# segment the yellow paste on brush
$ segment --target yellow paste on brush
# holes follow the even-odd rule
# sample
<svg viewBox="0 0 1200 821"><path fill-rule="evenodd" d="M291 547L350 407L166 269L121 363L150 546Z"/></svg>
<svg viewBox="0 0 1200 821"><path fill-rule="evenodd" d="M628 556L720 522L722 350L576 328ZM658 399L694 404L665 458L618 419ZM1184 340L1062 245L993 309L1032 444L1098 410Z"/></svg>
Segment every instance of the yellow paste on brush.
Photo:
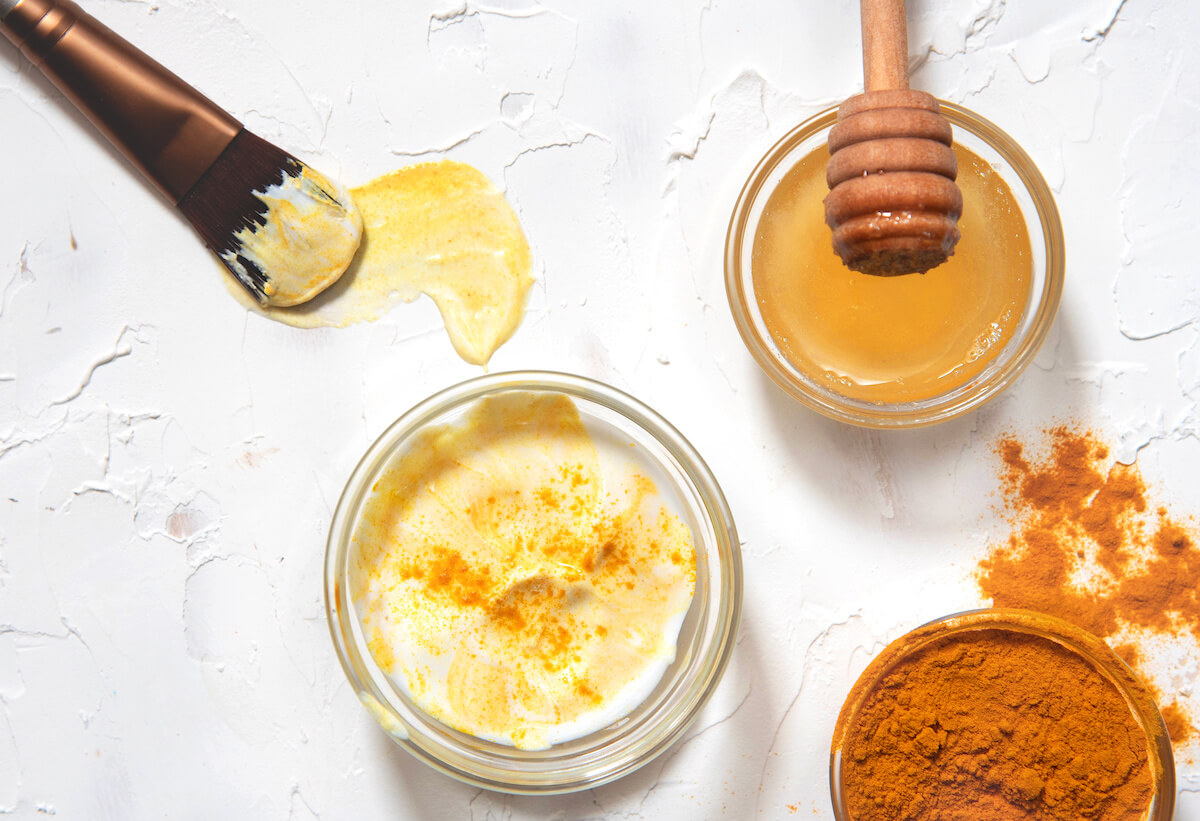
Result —
<svg viewBox="0 0 1200 821"><path fill-rule="evenodd" d="M361 217L349 195L340 185L307 166L303 166L299 175L285 174L281 182L255 194L267 207L263 224L245 227L236 234L237 250L220 255L227 265L245 274L243 259L269 275L263 289L267 304L277 307L286 307L305 302L332 285L349 268L361 241L363 226Z"/></svg>
<svg viewBox="0 0 1200 821"><path fill-rule="evenodd" d="M354 531L351 591L373 659L421 709L445 724L478 737L523 748L541 748L597 731L628 714L649 695L674 657L676 639L694 592L696 566L691 532L665 506L652 481L630 466L617 468L611 455L602 460L572 401L564 395L518 392L481 399L458 424L426 430L389 466L373 488Z"/></svg>
<svg viewBox="0 0 1200 821"><path fill-rule="evenodd" d="M350 190L363 219L364 236L358 255L343 276L332 286L307 303L289 309L260 308L236 286L234 292L245 305L281 322L298 327L342 326L378 319L400 302L413 301L423 292L436 302L454 348L463 359L473 364L486 364L495 350L513 334L521 319L527 294L533 280L530 248L514 211L503 195L480 171L462 163L444 161L407 166Z"/></svg>

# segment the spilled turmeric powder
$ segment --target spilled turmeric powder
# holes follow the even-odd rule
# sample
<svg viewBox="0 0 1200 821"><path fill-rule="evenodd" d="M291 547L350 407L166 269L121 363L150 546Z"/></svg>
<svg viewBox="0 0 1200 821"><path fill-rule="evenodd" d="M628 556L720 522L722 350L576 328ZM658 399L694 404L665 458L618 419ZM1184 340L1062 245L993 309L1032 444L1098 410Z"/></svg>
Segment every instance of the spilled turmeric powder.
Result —
<svg viewBox="0 0 1200 821"><path fill-rule="evenodd" d="M1148 646L1164 639L1189 646L1193 655L1200 656L1200 533L1192 522L1150 502L1150 493L1136 464L1125 465L1113 460L1108 446L1094 432L1062 424L1046 431L1046 454L1031 458L1029 445L1012 435L1002 437L995 448L1001 461L1004 508L1012 528L1007 537L992 546L979 565L977 577L981 592L999 607L1026 608L1058 616L1108 640L1121 656L1153 684L1148 664L1155 651ZM1195 738L1194 719L1177 696L1161 688L1159 701L1173 741L1178 744Z"/></svg>

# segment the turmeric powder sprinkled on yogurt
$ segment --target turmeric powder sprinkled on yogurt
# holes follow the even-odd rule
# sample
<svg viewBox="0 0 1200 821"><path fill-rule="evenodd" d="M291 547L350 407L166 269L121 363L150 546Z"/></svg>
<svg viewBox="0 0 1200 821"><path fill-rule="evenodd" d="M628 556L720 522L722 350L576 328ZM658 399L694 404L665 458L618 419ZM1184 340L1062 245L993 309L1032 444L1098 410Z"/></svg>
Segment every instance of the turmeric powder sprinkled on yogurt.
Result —
<svg viewBox="0 0 1200 821"><path fill-rule="evenodd" d="M555 393L511 392L480 399L459 422L425 430L391 464L372 489L354 532L351 589L373 659L421 709L446 725L484 739L536 750L597 731L628 714L648 696L674 658L676 638L695 591L696 567L692 533L660 497L653 481L594 441L569 397Z"/></svg>

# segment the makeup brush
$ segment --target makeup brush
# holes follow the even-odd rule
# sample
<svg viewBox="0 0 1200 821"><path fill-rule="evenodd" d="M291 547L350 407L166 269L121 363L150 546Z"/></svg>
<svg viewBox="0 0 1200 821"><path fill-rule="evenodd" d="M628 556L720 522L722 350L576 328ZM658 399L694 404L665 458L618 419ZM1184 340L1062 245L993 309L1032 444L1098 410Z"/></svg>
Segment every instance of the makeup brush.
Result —
<svg viewBox="0 0 1200 821"><path fill-rule="evenodd" d="M838 110L838 120L827 138L830 157L826 172L830 192L825 200L826 221L832 230L834 248L849 269L883 277L924 272L951 257L960 235L957 222L962 210L962 195L956 183L957 161L952 148L952 131L933 96L909 89L905 0L861 0L864 76L865 93L847 99Z"/></svg>
<svg viewBox="0 0 1200 821"><path fill-rule="evenodd" d="M180 211L241 284L263 305L288 306L305 302L337 280L349 265L362 238L362 220L346 190L279 148L247 131L236 119L68 0L0 0L0 30Z"/></svg>

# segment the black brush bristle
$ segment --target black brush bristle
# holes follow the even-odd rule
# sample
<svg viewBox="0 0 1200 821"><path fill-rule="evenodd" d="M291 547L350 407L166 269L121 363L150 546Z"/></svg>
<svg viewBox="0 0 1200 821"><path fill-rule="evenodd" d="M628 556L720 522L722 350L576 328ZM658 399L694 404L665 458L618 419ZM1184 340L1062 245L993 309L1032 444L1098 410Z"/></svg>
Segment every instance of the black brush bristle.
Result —
<svg viewBox="0 0 1200 821"><path fill-rule="evenodd" d="M298 176L303 168L302 162L286 152L243 128L207 172L179 202L178 207L204 240L247 290L259 301L265 300L266 276L255 264L236 254L241 248L235 236L246 227L264 225L268 206L255 194L282 182L287 175ZM242 270L228 263L222 256L233 252Z"/></svg>

